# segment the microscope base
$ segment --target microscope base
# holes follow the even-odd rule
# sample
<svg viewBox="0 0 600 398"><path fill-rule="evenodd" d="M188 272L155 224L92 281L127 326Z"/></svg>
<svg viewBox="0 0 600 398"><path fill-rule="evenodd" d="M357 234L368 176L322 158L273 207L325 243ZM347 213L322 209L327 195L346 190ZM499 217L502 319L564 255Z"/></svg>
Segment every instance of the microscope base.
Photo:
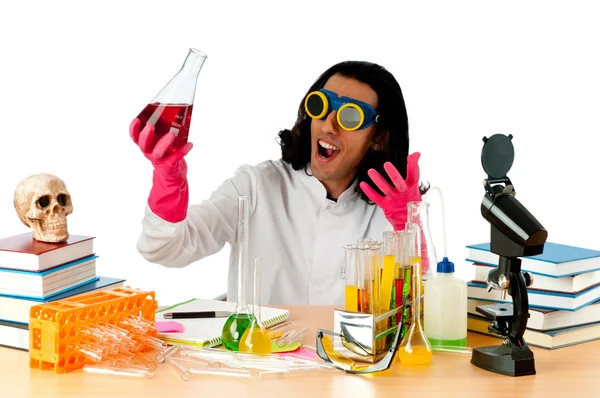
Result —
<svg viewBox="0 0 600 398"><path fill-rule="evenodd" d="M510 376L523 376L536 374L533 353L527 345L520 349L510 344L503 344L500 346L493 346L474 348L472 354L471 363L476 366L489 371Z"/></svg>

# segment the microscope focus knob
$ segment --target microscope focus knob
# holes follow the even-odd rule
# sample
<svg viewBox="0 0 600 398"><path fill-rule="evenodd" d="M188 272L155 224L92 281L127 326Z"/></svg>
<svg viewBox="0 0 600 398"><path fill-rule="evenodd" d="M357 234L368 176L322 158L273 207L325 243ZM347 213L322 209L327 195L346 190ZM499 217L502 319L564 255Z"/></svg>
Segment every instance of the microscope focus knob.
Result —
<svg viewBox="0 0 600 398"><path fill-rule="evenodd" d="M510 287L510 282L508 276L507 278L504 274L500 274L498 278L498 285L503 289L508 289L509 285Z"/></svg>
<svg viewBox="0 0 600 398"><path fill-rule="evenodd" d="M527 287L529 287L533 285L534 279L533 281L533 276L529 273L525 272L527 273L523 273L523 274L525 281Z"/></svg>

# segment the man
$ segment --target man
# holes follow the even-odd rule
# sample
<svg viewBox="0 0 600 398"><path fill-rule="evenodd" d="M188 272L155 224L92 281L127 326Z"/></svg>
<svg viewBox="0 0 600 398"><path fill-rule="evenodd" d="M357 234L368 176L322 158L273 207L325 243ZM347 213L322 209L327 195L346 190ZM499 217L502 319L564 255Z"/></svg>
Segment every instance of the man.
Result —
<svg viewBox="0 0 600 398"><path fill-rule="evenodd" d="M406 203L421 199L419 188L418 152L408 157L408 122L401 88L393 76L381 66L365 62L348 61L333 65L317 79L301 102L294 128L279 132L282 158L276 161L267 161L255 166L243 166L205 201L188 207L187 167L184 157L193 147L189 142L171 155L163 156L175 137L170 133L161 138L154 148L149 148L154 126L146 125L140 133L140 120L134 120L130 127L131 137L154 166L153 181L137 247L144 259L169 267L183 267L221 250L226 242L232 245L229 269L228 300L237 301L237 256L240 244L236 240L239 196L249 196L250 206L248 268L255 257L261 257L261 303L265 305L343 305L345 284L341 274L345 263L343 246L364 237L380 239L384 230L403 229L406 220ZM368 185L369 178L373 180L384 196ZM392 186L381 176L384 170L392 181Z"/></svg>

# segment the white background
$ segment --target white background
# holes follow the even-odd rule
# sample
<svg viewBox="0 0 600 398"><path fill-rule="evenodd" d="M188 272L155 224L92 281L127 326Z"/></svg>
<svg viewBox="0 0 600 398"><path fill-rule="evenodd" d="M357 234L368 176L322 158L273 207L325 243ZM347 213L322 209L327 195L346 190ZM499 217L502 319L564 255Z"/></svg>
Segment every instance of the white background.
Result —
<svg viewBox="0 0 600 398"><path fill-rule="evenodd" d="M422 178L442 188L447 205L448 253L463 278L470 277L465 245L489 240L489 226L479 213L484 175L480 160L482 137L498 133L513 134L516 157L509 175L517 190L517 197L549 231L549 241L600 249L597 228L600 218L596 202L599 198L597 143L600 130L600 62L598 58L599 15L593 2L520 1L516 2L448 1L433 2L333 1L160 1L78 2L3 2L0 8L0 100L1 130L0 237L29 231L18 219L12 204L14 190L20 180L33 173L48 172L63 178L73 197L74 213L68 218L70 233L96 236L99 275L125 278L129 286L154 290L161 305L193 297L213 297L225 291L229 249L183 269L168 269L144 261L135 249L151 179L151 166L128 137L128 124L180 68L190 46L209 54L198 81L190 138L196 146L188 156L191 202L202 201L243 163L253 164L281 156L275 137L280 129L292 127L301 98L319 74L336 62L350 59L367 60L383 65L395 75L403 88L410 121L410 151L421 151ZM439 201L432 196L432 232L441 258Z"/></svg>

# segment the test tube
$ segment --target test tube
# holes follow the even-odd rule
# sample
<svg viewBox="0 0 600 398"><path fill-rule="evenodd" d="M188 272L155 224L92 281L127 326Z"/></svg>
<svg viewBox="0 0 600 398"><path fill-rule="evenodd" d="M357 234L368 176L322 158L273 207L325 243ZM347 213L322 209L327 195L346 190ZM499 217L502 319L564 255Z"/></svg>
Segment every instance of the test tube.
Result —
<svg viewBox="0 0 600 398"><path fill-rule="evenodd" d="M140 352L136 352L134 356L131 360L132 363L137 363L145 366L149 369L153 371L157 368L157 363L146 355Z"/></svg>
<svg viewBox="0 0 600 398"><path fill-rule="evenodd" d="M345 310L350 311L359 312L359 294L358 271L358 249L356 245L344 245L345 255L345 278L346 282L345 289Z"/></svg>
<svg viewBox="0 0 600 398"><path fill-rule="evenodd" d="M87 364L83 366L83 371L90 373L101 374L116 376L134 377L141 378L145 377L148 378L152 377L152 372L148 371L150 370L145 371L138 368L132 368L112 366L92 365Z"/></svg>
<svg viewBox="0 0 600 398"><path fill-rule="evenodd" d="M263 378L278 378L282 377L313 376L320 376L322 373L320 367L307 367L303 368L291 368L283 370L271 370L263 371L259 372L259 376Z"/></svg>
<svg viewBox="0 0 600 398"><path fill-rule="evenodd" d="M402 306L407 300L410 301L412 265L411 260L414 247L414 231L411 229L406 229L398 232L398 267L396 275L396 307ZM396 316L396 325L406 321L409 315L409 308L405 308L404 313L398 313Z"/></svg>
<svg viewBox="0 0 600 398"><path fill-rule="evenodd" d="M178 345L172 345L164 350L157 353L155 358L158 363L164 363L166 359L167 359L178 353L181 347Z"/></svg>
<svg viewBox="0 0 600 398"><path fill-rule="evenodd" d="M315 366L326 369L339 370L334 365L327 363L321 360L315 360L306 358L296 354L290 353L285 355L285 361L289 366L293 366L299 364Z"/></svg>
<svg viewBox="0 0 600 398"><path fill-rule="evenodd" d="M180 372L180 376L183 381L188 381L191 379L191 375L187 368L177 361L172 358L168 358L167 361L175 370Z"/></svg>
<svg viewBox="0 0 600 398"><path fill-rule="evenodd" d="M93 362L99 362L110 355L109 348L96 345L90 342L86 342L88 343L72 345L71 347L76 351L85 356L89 360Z"/></svg>
<svg viewBox="0 0 600 398"><path fill-rule="evenodd" d="M170 359L176 360L176 361L190 364L190 366L194 365L194 367L198 368L220 368L222 363L218 362L211 362L205 359L197 360L199 359L191 359L188 357L171 357Z"/></svg>
<svg viewBox="0 0 600 398"><path fill-rule="evenodd" d="M245 378L250 380L252 377L251 373L245 369L229 369L225 368L221 369L208 369L190 368L189 372L194 375L199 375L222 376L238 378Z"/></svg>
<svg viewBox="0 0 600 398"><path fill-rule="evenodd" d="M457 354L471 355L472 353L472 349L471 347L459 346L442 346L444 345L436 346L432 345L432 350L436 352L450 353Z"/></svg>
<svg viewBox="0 0 600 398"><path fill-rule="evenodd" d="M123 359L118 359L118 360L114 362L112 366L121 369L132 370L130 371L137 370L143 372L147 378L152 378L154 373L154 371L144 366L132 364L127 361Z"/></svg>
<svg viewBox="0 0 600 398"><path fill-rule="evenodd" d="M298 333L294 330L289 331L278 339L277 340L277 344L279 347L283 347L287 344L288 345L292 345L296 343L301 341L307 333L309 329L305 328L298 332Z"/></svg>
<svg viewBox="0 0 600 398"><path fill-rule="evenodd" d="M374 255L379 248L378 244L371 239L362 239L357 242L358 256L359 312L376 314L379 306L378 299L378 290L379 280L375 277L377 272L374 266L378 264L374 260Z"/></svg>

